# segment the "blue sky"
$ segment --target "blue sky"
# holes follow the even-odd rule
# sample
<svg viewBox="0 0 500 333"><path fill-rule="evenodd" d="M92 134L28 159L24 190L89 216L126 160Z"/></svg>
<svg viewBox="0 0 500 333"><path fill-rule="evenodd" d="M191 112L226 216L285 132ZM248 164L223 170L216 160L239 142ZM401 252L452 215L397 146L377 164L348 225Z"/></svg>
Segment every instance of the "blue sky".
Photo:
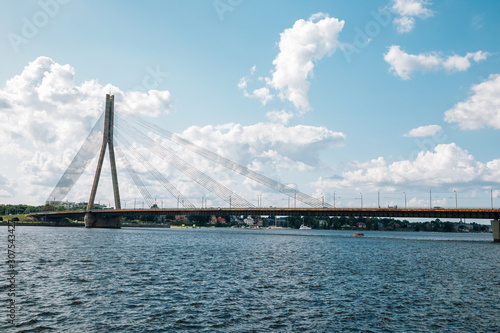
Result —
<svg viewBox="0 0 500 333"><path fill-rule="evenodd" d="M454 191L460 194L463 206L490 206L491 192L499 205L500 156L494 144L499 140L500 116L500 55L500 3L496 1L434 1L412 0L371 1L270 1L228 0L184 1L115 1L43 0L39 1L0 1L0 62L0 110L5 138L0 144L6 162L0 168L0 202L42 204L102 111L104 96L110 89L117 97L123 96L123 112L137 113L224 156L330 202L335 192L344 207L360 205L359 194L364 192L366 205L377 205L377 192L382 192L382 205L401 205L405 191L412 206L429 206L429 191L433 190L435 205L454 206ZM252 198L266 192L269 204L282 205L283 199L266 190L249 186L234 190ZM83 184L67 200L86 200L88 190ZM187 195L198 196L198 189L184 185ZM123 191L127 201L136 195L132 189ZM207 174L219 170L207 165ZM238 183L233 178L223 178L230 184Z"/></svg>

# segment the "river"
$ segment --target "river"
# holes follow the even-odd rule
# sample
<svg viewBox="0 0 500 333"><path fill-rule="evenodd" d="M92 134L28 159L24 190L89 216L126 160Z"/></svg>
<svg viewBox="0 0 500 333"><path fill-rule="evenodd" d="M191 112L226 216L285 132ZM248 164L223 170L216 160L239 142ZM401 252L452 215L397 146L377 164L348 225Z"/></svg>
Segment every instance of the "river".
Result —
<svg viewBox="0 0 500 333"><path fill-rule="evenodd" d="M7 249L7 227L0 227L0 245L2 258L0 294L0 332L37 332L44 329L48 332L360 332L500 332L500 244L492 243L492 234L365 232L365 237L353 237L352 232L308 230L178 229L146 229L140 228L96 229L16 226L15 232L15 297L9 297L9 273ZM15 316L15 326L8 322L10 312ZM12 298L16 303L12 313L8 307Z"/></svg>

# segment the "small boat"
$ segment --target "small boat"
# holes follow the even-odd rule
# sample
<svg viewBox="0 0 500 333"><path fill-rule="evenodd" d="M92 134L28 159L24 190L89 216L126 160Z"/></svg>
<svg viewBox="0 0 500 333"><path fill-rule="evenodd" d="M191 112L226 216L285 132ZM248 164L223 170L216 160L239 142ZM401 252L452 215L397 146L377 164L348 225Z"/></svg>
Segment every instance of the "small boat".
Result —
<svg viewBox="0 0 500 333"><path fill-rule="evenodd" d="M298 228L301 230L311 230L312 228L303 224Z"/></svg>
<svg viewBox="0 0 500 333"><path fill-rule="evenodd" d="M352 234L356 237L361 237L365 235L362 233L354 233Z"/></svg>

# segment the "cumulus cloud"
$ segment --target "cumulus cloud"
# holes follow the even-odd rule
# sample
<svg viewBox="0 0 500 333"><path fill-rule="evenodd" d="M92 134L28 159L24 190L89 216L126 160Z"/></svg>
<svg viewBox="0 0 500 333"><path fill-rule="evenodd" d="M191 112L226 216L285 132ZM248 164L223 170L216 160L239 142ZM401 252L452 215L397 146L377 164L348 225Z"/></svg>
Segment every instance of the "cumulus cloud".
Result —
<svg viewBox="0 0 500 333"><path fill-rule="evenodd" d="M498 182L499 171L498 167L500 160L494 160L487 163L477 162L469 152L453 143L449 144L438 144L433 151L421 151L414 160L401 160L389 164L381 157L368 162L355 164L353 168L345 172L336 179L321 179L317 186L328 188L352 188L360 187L373 190L380 188L403 189L407 188L418 189L447 185L466 185L471 184L475 185L493 181Z"/></svg>
<svg viewBox="0 0 500 333"><path fill-rule="evenodd" d="M0 89L0 131L3 135L0 147L5 162L0 167L0 196L19 202L42 204L74 157L78 149L103 110L105 94L111 92L115 97L115 110L124 113L146 113L151 116L170 111L171 96L168 91L123 91L109 84L104 86L93 80L74 84L75 70L69 65L62 65L46 57L40 57L27 65L22 72L6 82L4 87ZM293 114L282 111L277 111L266 114L270 121L246 126L231 123L216 126L190 127L181 134L186 138L246 166L253 167L267 175L280 178L282 170L293 172L316 169L320 161L320 152L345 144L345 134L332 131L324 127L304 126L286 126ZM249 181L238 182L236 176L223 175L221 168L194 156L188 157L185 149L176 149L179 155L208 174L222 175L218 180L231 188L242 184L251 187L256 185ZM95 159L69 194L69 201L86 200L96 165ZM120 191L125 202L138 196L137 191L125 171L122 161L118 161ZM136 171L153 195L163 196L165 191L142 166L137 165ZM161 159L143 147L138 147L141 154L165 175L172 175L175 170ZM198 185L181 177L170 177L184 194L198 198L200 191ZM106 200L106 196L99 193L111 193L111 182L109 178L109 163L105 162L103 169L97 200ZM266 99L266 90L261 90L258 95ZM251 76L255 71L255 66L250 71ZM172 208L177 203L169 203Z"/></svg>
<svg viewBox="0 0 500 333"><path fill-rule="evenodd" d="M237 87L243 91L244 96L259 99L263 105L272 100L273 96L269 88L276 90L280 99L292 103L301 113L312 109L308 97L308 93L315 63L323 58L332 54L342 45L337 39L345 23L335 18L330 18L328 14L322 13L316 13L307 20L300 19L296 21L292 27L284 30L280 35L279 48L279 53L273 61L274 68L271 78L267 77L258 81L265 81L267 87L256 89L250 94L247 90L248 84L255 72L255 66L252 67L250 75L241 78Z"/></svg>
<svg viewBox="0 0 500 333"><path fill-rule="evenodd" d="M248 78L246 77L242 77L238 83L238 85L237 85L240 90L243 90L247 88L248 82Z"/></svg>
<svg viewBox="0 0 500 333"><path fill-rule="evenodd" d="M441 126L437 125L428 125L426 126L421 126L417 128L411 130L406 134L404 134L404 136L409 137L423 137L432 136L442 130Z"/></svg>
<svg viewBox="0 0 500 333"><path fill-rule="evenodd" d="M46 57L39 57L25 67L22 73L7 81L4 88L0 90L1 107L0 112L4 121L0 124L0 128L8 134L5 141L21 137L26 139L32 145L38 147L49 144L65 144L77 134L88 133L93 120L101 113L105 94L110 91L115 95L116 104L115 109L127 113L140 113L154 116L170 110L170 93L166 91L158 91L152 90L147 93L135 92L124 92L117 88L110 85L103 86L95 81L87 81L78 86L74 84L75 70L69 65L61 65Z"/></svg>
<svg viewBox="0 0 500 333"><path fill-rule="evenodd" d="M271 111L267 113L266 112L266 116L271 122L275 123L284 124L284 125L288 123L291 118L294 117L292 113L282 110L280 111Z"/></svg>
<svg viewBox="0 0 500 333"><path fill-rule="evenodd" d="M415 25L415 17L419 17L421 19L425 19L429 17L433 16L434 12L426 7L426 6L431 4L425 0L394 0L392 4L392 11L399 15L392 21L396 26L399 33L406 33L412 31Z"/></svg>
<svg viewBox="0 0 500 333"><path fill-rule="evenodd" d="M254 89L251 94L247 90L249 82L253 76L256 70L255 64L250 70L250 75L245 76L240 79L237 86L241 91L242 89L244 97L259 99L262 105L265 105L274 98L269 89L269 88L265 87Z"/></svg>
<svg viewBox="0 0 500 333"><path fill-rule="evenodd" d="M262 105L266 105L267 103L268 102L273 99L273 97L270 93L270 90L266 87L261 87L263 88L255 89L252 94L254 96L261 101Z"/></svg>
<svg viewBox="0 0 500 333"><path fill-rule="evenodd" d="M491 127L496 129L500 129L500 74L491 74L488 79L481 83L472 86L471 91L471 95L467 100L458 103L452 108L445 112L445 121L452 123L459 123L460 128L465 129L477 129L485 127Z"/></svg>
<svg viewBox="0 0 500 333"><path fill-rule="evenodd" d="M273 62L275 69L272 74L272 78L268 80L268 85L280 91L280 97L293 103L296 108L302 111L306 111L311 109L308 99L307 93L310 85L309 79L313 76L314 62L320 60L324 57L332 54L341 45L337 38L344 25L344 21L340 21L335 18L331 18L326 14L318 13L313 15L306 21L302 19L296 21L292 28L287 29L280 34L280 39L279 46L280 52Z"/></svg>
<svg viewBox="0 0 500 333"><path fill-rule="evenodd" d="M138 113L153 116L171 111L171 97L168 91L151 90L146 93L133 91L123 91L109 84L104 86L94 80L86 81L78 85L74 83L75 69L68 64L62 65L47 57L42 56L29 63L20 74L10 78L0 90L0 131L2 135L0 146L4 159L10 161L9 166L2 170L11 180L18 176L17 186L35 191L33 186L38 185L42 186L55 183L76 153L75 148L79 147L102 111L106 93L110 92L115 95L115 110L127 113ZM13 193L12 185L8 193ZM42 189L48 196L47 189Z"/></svg>
<svg viewBox="0 0 500 333"><path fill-rule="evenodd" d="M319 153L323 150L341 146L345 143L346 136L344 133L331 131L324 127L305 126L301 125L295 126L287 126L283 123L258 123L253 125L245 126L238 124L231 123L222 125L198 127L193 125L180 134L187 139L201 145L210 150L222 156L226 156L245 166L261 165L266 161L270 162L270 156L287 162L279 165L287 169L302 169L304 164L314 166L319 163ZM274 113L282 116L286 118L286 113Z"/></svg>
<svg viewBox="0 0 500 333"><path fill-rule="evenodd" d="M415 23L415 19L412 17L402 16L404 17L399 17L394 19L393 22L396 24L398 32L403 33L409 32L414 29Z"/></svg>
<svg viewBox="0 0 500 333"><path fill-rule="evenodd" d="M478 62L486 59L490 55L487 52L479 51L472 53L468 53L464 56L453 55L445 58L441 56L438 52L417 55L409 54L404 51L397 45L392 45L384 56L384 60L391 65L390 70L402 79L406 80L410 79L411 74L416 71L425 72L444 70L448 72L457 72L467 70L471 65L471 61Z"/></svg>

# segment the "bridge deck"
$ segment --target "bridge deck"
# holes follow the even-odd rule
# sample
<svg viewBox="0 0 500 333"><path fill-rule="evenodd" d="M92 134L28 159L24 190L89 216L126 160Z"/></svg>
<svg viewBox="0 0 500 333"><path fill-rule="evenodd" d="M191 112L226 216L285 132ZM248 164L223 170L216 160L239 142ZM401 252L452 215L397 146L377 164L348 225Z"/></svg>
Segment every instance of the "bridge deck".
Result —
<svg viewBox="0 0 500 333"><path fill-rule="evenodd" d="M496 209L414 209L356 208L209 208L203 209L169 208L167 209L132 209L110 210L96 210L90 211L94 214L103 217L124 216L159 215L184 215L207 216L215 215L219 216L226 215L282 216L354 216L398 218L448 218L487 219L494 220L500 218L500 210ZM51 219L66 218L79 218L85 215L86 211L65 211L61 212L49 212L35 213L29 214L39 219L44 218Z"/></svg>

